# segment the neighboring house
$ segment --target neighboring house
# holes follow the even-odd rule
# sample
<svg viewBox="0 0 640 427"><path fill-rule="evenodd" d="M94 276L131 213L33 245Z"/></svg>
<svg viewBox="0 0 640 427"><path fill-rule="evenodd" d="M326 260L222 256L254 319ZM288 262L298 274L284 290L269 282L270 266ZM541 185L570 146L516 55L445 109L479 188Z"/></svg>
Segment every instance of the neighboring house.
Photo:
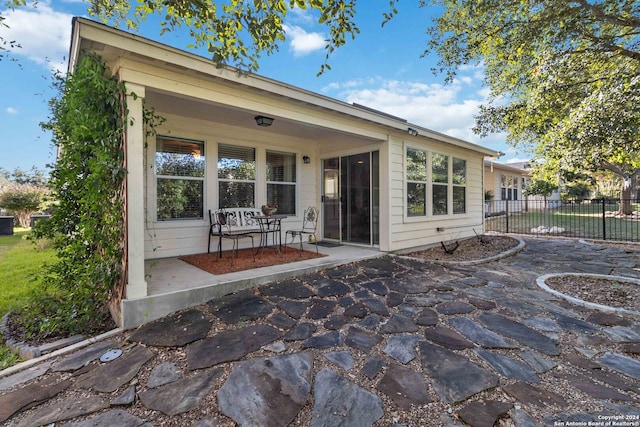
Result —
<svg viewBox="0 0 640 427"><path fill-rule="evenodd" d="M525 195L533 168L529 162L498 163L490 160L485 160L484 165L484 191L491 191L494 197L492 202L485 208L487 214L493 214L504 212L507 208L506 201L514 201L514 203L509 203L508 210L514 212L526 211L532 209L542 208L545 200L543 196L537 195ZM554 207L560 204L560 193L557 189L551 195L546 198L548 207Z"/></svg>
<svg viewBox="0 0 640 427"><path fill-rule="evenodd" d="M541 195L534 195L524 196L523 199L528 202L528 201L532 202L531 209L540 208L544 207L544 203L546 199L546 207L559 207L561 204L561 198L560 189L562 186L562 179L559 177L560 184L557 190L554 190L550 196L545 197ZM522 170L526 173L524 177L525 179L523 186L523 191L527 188L534 168L530 162L524 161L526 162L516 162L506 163L506 166L514 167Z"/></svg>
<svg viewBox="0 0 640 427"><path fill-rule="evenodd" d="M305 207L314 206L321 210L318 239L377 248L384 253L435 244L444 240L467 237L483 231L483 196L482 179L484 158L497 156L498 152L412 124L404 120L357 105L352 105L254 74L241 76L235 69L218 68L211 60L81 18L74 18L69 68L70 73L84 49L101 55L113 73L126 83L129 123L126 133L127 183L126 199L128 240L126 300L135 302L148 296L144 265L145 260L206 252L209 226L208 210L227 207L258 207L266 203L279 205L279 212L290 215L282 227L300 228ZM143 103L166 119L155 136L146 137L143 125Z"/></svg>
<svg viewBox="0 0 640 427"><path fill-rule="evenodd" d="M484 160L484 189L485 193L489 191L493 194L493 200L485 206L485 213L491 215L501 213L507 210L506 202L524 200L523 191L526 187L528 172L521 168L507 164L503 164L490 160ZM509 203L508 210L516 212L520 211L524 208L521 203Z"/></svg>

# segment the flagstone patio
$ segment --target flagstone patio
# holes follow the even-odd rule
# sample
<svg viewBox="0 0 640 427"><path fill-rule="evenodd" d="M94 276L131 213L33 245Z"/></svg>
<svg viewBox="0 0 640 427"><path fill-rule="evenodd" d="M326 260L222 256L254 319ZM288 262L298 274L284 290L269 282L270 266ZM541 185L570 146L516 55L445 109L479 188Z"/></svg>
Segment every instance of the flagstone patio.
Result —
<svg viewBox="0 0 640 427"><path fill-rule="evenodd" d="M0 378L0 421L12 426L48 425L95 426L235 426L495 426L523 427L600 421L607 417L624 417L632 426L640 423L640 319L632 315L605 313L572 304L540 289L535 283L540 274L585 271L640 277L639 254L606 249L575 241L527 239L525 250L511 257L475 266L427 264L410 258L389 256L362 260L283 279L228 295L119 335L106 345L102 342L54 360L33 379ZM107 347L122 349L123 355L108 363L97 360Z"/></svg>

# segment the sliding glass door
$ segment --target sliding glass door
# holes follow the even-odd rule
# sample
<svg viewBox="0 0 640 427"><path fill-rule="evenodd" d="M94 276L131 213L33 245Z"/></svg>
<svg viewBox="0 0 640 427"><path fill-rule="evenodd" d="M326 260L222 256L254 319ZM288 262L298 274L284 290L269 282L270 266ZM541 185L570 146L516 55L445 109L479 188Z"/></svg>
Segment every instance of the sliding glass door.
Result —
<svg viewBox="0 0 640 427"><path fill-rule="evenodd" d="M327 239L359 244L374 245L379 243L379 224L378 220L379 194L379 169L378 152L375 151L323 160L323 237Z"/></svg>

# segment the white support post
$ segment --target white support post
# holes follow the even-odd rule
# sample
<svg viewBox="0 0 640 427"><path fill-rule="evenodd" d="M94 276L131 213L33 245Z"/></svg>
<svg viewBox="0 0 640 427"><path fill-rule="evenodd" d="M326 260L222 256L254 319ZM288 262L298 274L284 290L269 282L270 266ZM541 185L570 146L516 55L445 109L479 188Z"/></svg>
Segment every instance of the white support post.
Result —
<svg viewBox="0 0 640 427"><path fill-rule="evenodd" d="M143 99L145 95L145 87L126 82L128 116L126 126L126 151L127 185L126 189L127 205L127 251L128 281L126 291L126 299L133 299L147 296L147 284L145 280L144 249L144 233L145 223L144 200L144 145L145 141L143 117Z"/></svg>

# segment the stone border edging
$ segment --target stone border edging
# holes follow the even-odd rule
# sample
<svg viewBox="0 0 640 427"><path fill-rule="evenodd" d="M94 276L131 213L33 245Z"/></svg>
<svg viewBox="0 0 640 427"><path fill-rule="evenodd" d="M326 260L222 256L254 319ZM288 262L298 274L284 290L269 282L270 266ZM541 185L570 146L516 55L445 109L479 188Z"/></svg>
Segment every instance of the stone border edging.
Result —
<svg viewBox="0 0 640 427"><path fill-rule="evenodd" d="M589 239L582 238L577 240L579 243L587 245L623 245L640 246L640 242L634 241L607 240Z"/></svg>
<svg viewBox="0 0 640 427"><path fill-rule="evenodd" d="M12 312L7 312L2 317L0 321L0 333L4 339L5 345L12 351L18 354L19 357L23 359L32 359L41 356L41 351L39 347L35 347L25 343L17 341L10 337L8 333L8 329L7 325L9 317Z"/></svg>
<svg viewBox="0 0 640 427"><path fill-rule="evenodd" d="M587 277L600 278L610 280L616 280L634 283L640 287L640 279L637 279L623 276L605 275L586 273L555 273L553 274L546 274L538 277L536 280L537 285L542 289L547 292L564 299L574 304L607 312L619 313L640 316L640 312L631 310L603 305L582 300L576 297L564 294L551 288L545 283L546 279L554 277L566 276Z"/></svg>
<svg viewBox="0 0 640 427"><path fill-rule="evenodd" d="M117 328L97 336L89 338L77 343L57 350L39 357L23 362L0 371L0 378L3 378L29 368L43 361L77 350L119 334L125 330L122 328Z"/></svg>
<svg viewBox="0 0 640 427"><path fill-rule="evenodd" d="M506 251L496 255L482 259L466 261L457 261L435 260L392 254L394 256L401 258L420 261L428 264L449 265L472 266L487 263L509 257L523 250L526 245L523 239L513 236L505 236L518 241L518 245Z"/></svg>

